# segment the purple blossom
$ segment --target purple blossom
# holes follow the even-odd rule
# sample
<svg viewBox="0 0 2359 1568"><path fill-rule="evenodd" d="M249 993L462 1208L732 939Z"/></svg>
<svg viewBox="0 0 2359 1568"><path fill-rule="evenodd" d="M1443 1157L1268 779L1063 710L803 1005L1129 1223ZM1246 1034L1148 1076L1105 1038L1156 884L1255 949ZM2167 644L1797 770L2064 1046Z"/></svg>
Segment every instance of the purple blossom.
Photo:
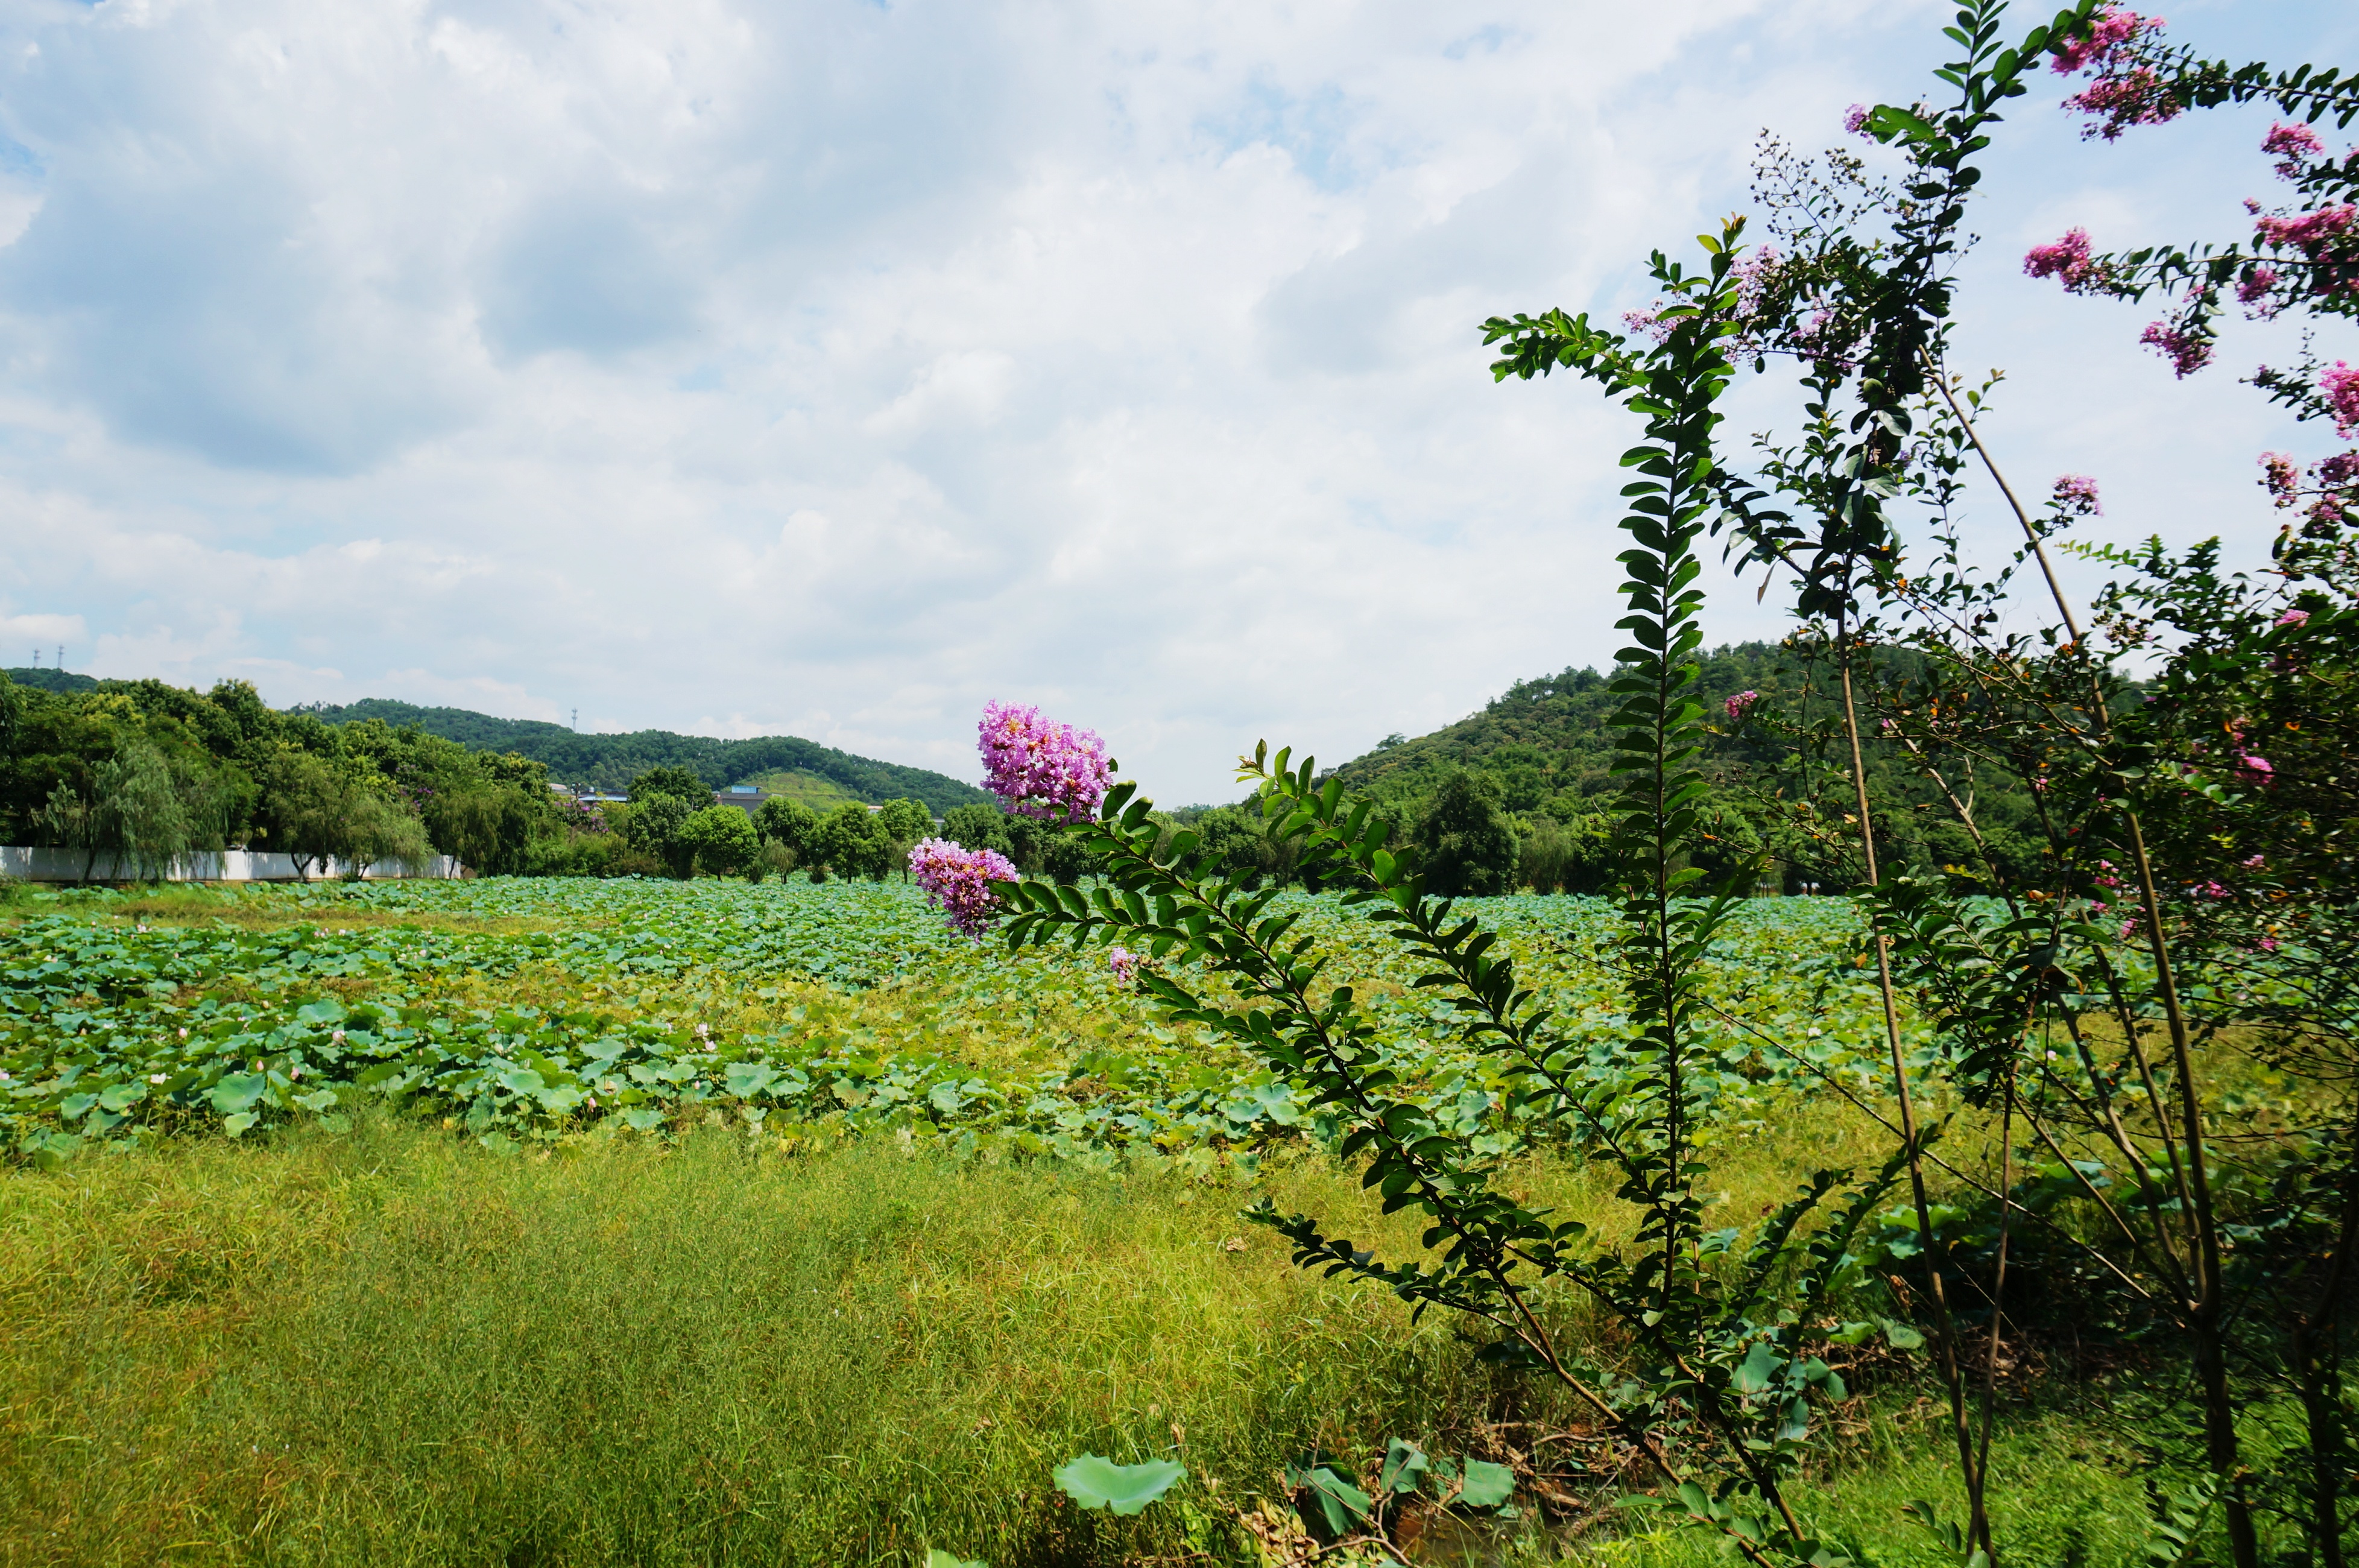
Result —
<svg viewBox="0 0 2359 1568"><path fill-rule="evenodd" d="M2086 475L2063 475L2055 480L2052 489L2053 501L2060 509L2071 516L2103 516L2096 481Z"/></svg>
<svg viewBox="0 0 2359 1568"><path fill-rule="evenodd" d="M2323 144L2307 124L2275 123L2262 145L2262 150L2279 158L2275 169L2281 178L2293 180L2302 174L2305 159L2322 158L2325 152Z"/></svg>
<svg viewBox="0 0 2359 1568"><path fill-rule="evenodd" d="M2265 471L2264 485L2280 507L2290 506L2295 498L2298 484L2298 470L2292 459L2284 453L2266 452L2258 459Z"/></svg>
<svg viewBox="0 0 2359 1568"><path fill-rule="evenodd" d="M2210 362L2214 347L2210 341L2195 333L2182 331L2165 321L2158 321L2148 324L2138 340L2142 344L2153 347L2172 361L2176 377L2183 378Z"/></svg>
<svg viewBox="0 0 2359 1568"><path fill-rule="evenodd" d="M1844 128L1847 133L1854 135L1865 135L1864 127L1871 113L1869 105L1855 103L1849 106L1844 118Z"/></svg>
<svg viewBox="0 0 2359 1568"><path fill-rule="evenodd" d="M908 857L908 869L914 880L924 889L929 905L944 909L952 929L979 942L1000 913L1001 902L993 884L1016 880L1016 870L1006 857L988 848L970 851L951 841L928 837L913 846Z"/></svg>
<svg viewBox="0 0 2359 1568"><path fill-rule="evenodd" d="M2088 88L2064 101L2064 107L2090 115L2094 123L2083 128L2083 137L2101 136L2110 142L2130 125L2163 123L2176 117L2182 106L2171 100L2156 72L2136 63L2134 51L2141 37L2161 30L2163 19L2142 17L2133 12L2112 7L2097 18L2088 38L2057 46L2051 68L2067 76L2088 69L2096 74Z"/></svg>
<svg viewBox="0 0 2359 1568"><path fill-rule="evenodd" d="M2258 265L2239 280L2236 290L2238 301L2248 308L2248 314L2257 319L2271 319L2277 314L2277 307L2270 301L2270 296L2279 281L2279 276L2272 267Z"/></svg>
<svg viewBox="0 0 2359 1568"><path fill-rule="evenodd" d="M1003 798L1016 813L1046 820L1082 821L1095 811L1109 786L1111 764L1103 741L1095 733L1047 720L1036 707L1017 707L988 702L979 727L979 746L986 768L985 787Z"/></svg>
<svg viewBox="0 0 2359 1568"><path fill-rule="evenodd" d="M2309 611L2299 608L2288 608L2275 620L2275 625L2280 626L2299 626L2305 625L2310 617ZM2261 857L2256 856L2256 861Z"/></svg>
<svg viewBox="0 0 2359 1568"><path fill-rule="evenodd" d="M2034 247L2025 256L2024 271L2035 279L2056 276L2069 292L2085 292L2104 280L2104 271L2093 258L2089 234L2084 228L2075 227L2056 241Z"/></svg>
<svg viewBox="0 0 2359 1568"><path fill-rule="evenodd" d="M1653 310L1633 310L1624 312L1623 321L1625 327L1633 335L1643 336L1659 344L1668 339L1669 329Z"/></svg>
<svg viewBox="0 0 2359 1568"><path fill-rule="evenodd" d="M2163 18L2146 18L2116 7L2109 7L2095 19L2087 38L2068 40L2056 47L2050 69L2059 75L2072 75L2093 65L2101 70L2111 63L2116 53L2133 42L2141 31L2159 29L2165 25Z"/></svg>
<svg viewBox="0 0 2359 1568"><path fill-rule="evenodd" d="M2359 432L2359 370L2339 360L2334 367L2321 375L2320 385L2332 412L2338 435L2346 439Z"/></svg>
<svg viewBox="0 0 2359 1568"><path fill-rule="evenodd" d="M1143 956L1118 946L1109 949L1108 961L1114 985L1127 988L1135 984L1137 970Z"/></svg>
<svg viewBox="0 0 2359 1568"><path fill-rule="evenodd" d="M1733 721L1743 721L1751 710L1761 700L1758 691L1749 690L1732 696L1725 700L1724 707L1728 717Z"/></svg>

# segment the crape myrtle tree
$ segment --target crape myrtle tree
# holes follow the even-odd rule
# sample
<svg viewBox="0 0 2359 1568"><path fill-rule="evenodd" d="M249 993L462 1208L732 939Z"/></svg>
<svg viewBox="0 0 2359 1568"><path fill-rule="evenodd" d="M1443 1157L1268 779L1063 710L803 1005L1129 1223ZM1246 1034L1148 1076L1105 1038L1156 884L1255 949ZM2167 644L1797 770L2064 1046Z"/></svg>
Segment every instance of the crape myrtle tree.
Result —
<svg viewBox="0 0 2359 1568"><path fill-rule="evenodd" d="M2043 65L2086 80L2069 103L2104 141L2184 112L2266 102L2286 116L2255 134L2296 199L2256 218L2253 244L2101 253L2077 233L2026 260L2070 288L2175 302L2142 338L2181 375L2201 370L2225 291L2260 317L2353 315L2358 153L2332 153L2317 127L2359 118L2359 90L2339 71L2220 61L2165 44L2158 23L2088 3L2015 35L1996 0L1961 8L1933 90L1904 105L1854 106L1846 128L1888 150L1889 176L1843 150L1811 160L1765 146L1758 191L1768 243L1748 251L1740 220L1704 238L1700 264L1652 258L1663 300L1618 332L1560 310L1487 322L1503 380L1565 372L1594 383L1645 424L1630 452L1611 858L1631 1041L1602 1051L1517 984L1511 956L1448 899L1369 803L1262 747L1244 766L1304 866L1411 953L1515 1084L1499 1118L1562 1131L1621 1171L1634 1239L1610 1247L1516 1202L1473 1132L1433 1115L1394 1080L1342 958L1314 951L1286 908L1188 832L1165 832L1091 735L995 704L982 728L993 789L1084 844L1106 873L1090 890L962 867L965 923L995 899L1015 942L1114 942L1113 967L1175 1016L1220 1030L1310 1089L1387 1203L1430 1217L1423 1258L1381 1258L1305 1216L1257 1210L1312 1265L1489 1324L1488 1356L1555 1380L1615 1431L1676 1507L1747 1561L1833 1563L1857 1553L1800 1517L1788 1484L1840 1383L1817 1352L1877 1294L1927 1345L1961 1497L1909 1510L1965 1562L2009 1557L1992 1509L1999 1368L2045 1299L2086 1331L2141 1344L2157 1560L2344 1560L2353 1410L2344 1367L2359 1200L2350 904L2358 452L2260 455L2262 484L2289 517L2262 572L2230 571L2221 543L2077 547L2114 575L2088 604L2064 594L2051 556L2099 507L2094 482L2067 474L2028 501L1986 431L1996 377L1970 384L1949 365L1979 157ZM1817 857L1853 895L1890 1057L1882 1094L1825 1081L1890 1138L1879 1170L1823 1171L1753 1227L1706 1229L1699 964L1757 866L1726 851L1696 765L1709 724L1830 766L1843 789L1765 827L1781 853ZM1697 696L1700 544L1711 537L1788 603L1809 681L1778 702L1745 691L1710 713ZM1870 782L1873 748L1946 806L1940 873L1893 876ZM2253 383L2310 426L2359 434L2359 372L2306 351ZM1793 418L1739 451L1723 436L1716 407L1734 376L1776 368L1796 395ZM1563 1287L1587 1294L1632 1349L1608 1367L1550 1331L1547 1300ZM1965 523L1994 505L2022 542L1995 562L1970 557ZM2030 808L2002 825L1978 814L1976 779L2006 779ZM1763 1031L1757 1048L1810 1076L1799 1040Z"/></svg>

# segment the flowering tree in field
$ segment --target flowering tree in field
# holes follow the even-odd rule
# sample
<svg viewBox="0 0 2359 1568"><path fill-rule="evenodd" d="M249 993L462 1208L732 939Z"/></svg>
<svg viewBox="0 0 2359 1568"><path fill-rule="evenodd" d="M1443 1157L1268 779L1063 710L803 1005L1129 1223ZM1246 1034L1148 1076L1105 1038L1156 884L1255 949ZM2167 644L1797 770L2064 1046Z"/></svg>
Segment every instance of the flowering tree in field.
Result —
<svg viewBox="0 0 2359 1568"><path fill-rule="evenodd" d="M1741 218L1701 238L1700 262L1649 258L1660 299L1614 330L1559 310L1486 321L1498 379L1581 378L1645 426L1630 452L1612 817L1622 1011L1609 1037L1519 984L1513 954L1337 781L1263 746L1239 765L1304 871L1400 950L1507 1089L1481 1127L1437 1110L1393 1076L1362 986L1256 879L1229 872L1193 832L1165 833L1093 735L994 703L981 729L994 789L1085 844L1105 873L1092 888L995 881L1012 942L1114 942L1114 972L1174 1018L1216 1031L1299 1084L1387 1206L1428 1216L1423 1252L1393 1259L1265 1203L1249 1213L1289 1239L1299 1261L1464 1317L1494 1362L1543 1377L1583 1406L1669 1506L1756 1566L1855 1563L1869 1554L1808 1519L1791 1486L1843 1384L1824 1354L1834 1342L1928 1349L1964 1518L1910 1505L1957 1562L2001 1562L1992 1454L2010 1335L2021 1338L2027 1267L2088 1326L2138 1337L2159 1413L2137 1435L2164 1474L2150 1543L2155 1559L2343 1563L2343 1489L2359 1463L2346 1370L2359 1275L2359 452L2262 458L2268 499L2291 512L2264 573L2226 571L2220 544L2081 547L2115 576L2086 607L2067 596L2049 559L2060 535L2103 514L2094 479L2068 474L2026 505L1985 431L1995 380L1970 386L1950 365L1977 158L2045 63L2084 81L2065 103L2104 144L2196 109L2267 101L2284 115L2256 138L2294 199L2255 219L2250 245L2102 253L2082 228L2027 256L2025 269L2079 293L2178 301L2143 337L2183 376L2209 364L2227 295L2258 320L2359 316L2359 152L2334 156L2314 125L2359 119L2359 83L2335 71L2221 64L2167 44L2160 21L2087 0L2009 40L2002 0L1966 0L1932 101L1854 107L1844 125L1900 161L1882 180L1848 149L1813 166L1773 147L1759 185L1774 244L1748 249ZM1889 1136L1880 1169L1824 1171L1756 1222L1721 1225L1697 1090L1740 1029L1701 982L1705 955L1761 870L1749 857L1715 870L1702 772L1701 542L1787 591L1816 706L1798 714L1747 691L1725 701L1725 718L1821 757L1840 793L1782 804L1854 897L1888 1075L1875 1096L1817 1068L1801 1039L1747 1037ZM1505 1128L1560 1138L1616 1171L1631 1239L1607 1243L1520 1200L1493 1139ZM1906 877L1881 863L1866 746L1921 773L1978 857ZM2315 360L2251 379L2302 420L2359 435L2359 369ZM1799 395L1797 413L1740 453L1718 428L1731 382L1776 362ZM1973 784L1996 769L2027 784L2040 854L2032 873L2003 872ZM1557 1293L1577 1293L1614 1326L1617 1359L1552 1331ZM1964 515L1993 504L2021 531L2020 550L1995 564L1968 558Z"/></svg>

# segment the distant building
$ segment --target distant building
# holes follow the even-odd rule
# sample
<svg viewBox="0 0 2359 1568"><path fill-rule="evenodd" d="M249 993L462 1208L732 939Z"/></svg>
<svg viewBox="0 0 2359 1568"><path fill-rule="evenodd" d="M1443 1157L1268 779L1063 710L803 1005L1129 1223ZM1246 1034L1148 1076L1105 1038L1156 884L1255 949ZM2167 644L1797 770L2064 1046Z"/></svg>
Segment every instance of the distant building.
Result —
<svg viewBox="0 0 2359 1568"><path fill-rule="evenodd" d="M761 803L771 796L754 785L739 784L713 792L712 800L714 804L738 807L750 814L757 811Z"/></svg>

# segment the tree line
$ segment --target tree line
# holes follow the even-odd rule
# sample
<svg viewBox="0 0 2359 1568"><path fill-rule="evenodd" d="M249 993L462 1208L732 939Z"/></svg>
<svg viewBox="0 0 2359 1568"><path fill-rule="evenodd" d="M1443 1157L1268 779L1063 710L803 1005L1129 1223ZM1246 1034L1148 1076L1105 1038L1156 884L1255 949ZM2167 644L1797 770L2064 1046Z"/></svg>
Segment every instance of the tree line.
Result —
<svg viewBox="0 0 2359 1568"><path fill-rule="evenodd" d="M190 855L237 847L289 855L299 877L320 874L332 861L348 871L447 854L483 872L528 872L566 844L577 816L551 795L544 766L516 756L488 756L419 731L369 722L331 726L313 715L273 711L246 681L223 681L202 693L154 681L104 681L86 690L48 691L20 685L0 673L0 838L81 854L84 876L161 877Z"/></svg>

